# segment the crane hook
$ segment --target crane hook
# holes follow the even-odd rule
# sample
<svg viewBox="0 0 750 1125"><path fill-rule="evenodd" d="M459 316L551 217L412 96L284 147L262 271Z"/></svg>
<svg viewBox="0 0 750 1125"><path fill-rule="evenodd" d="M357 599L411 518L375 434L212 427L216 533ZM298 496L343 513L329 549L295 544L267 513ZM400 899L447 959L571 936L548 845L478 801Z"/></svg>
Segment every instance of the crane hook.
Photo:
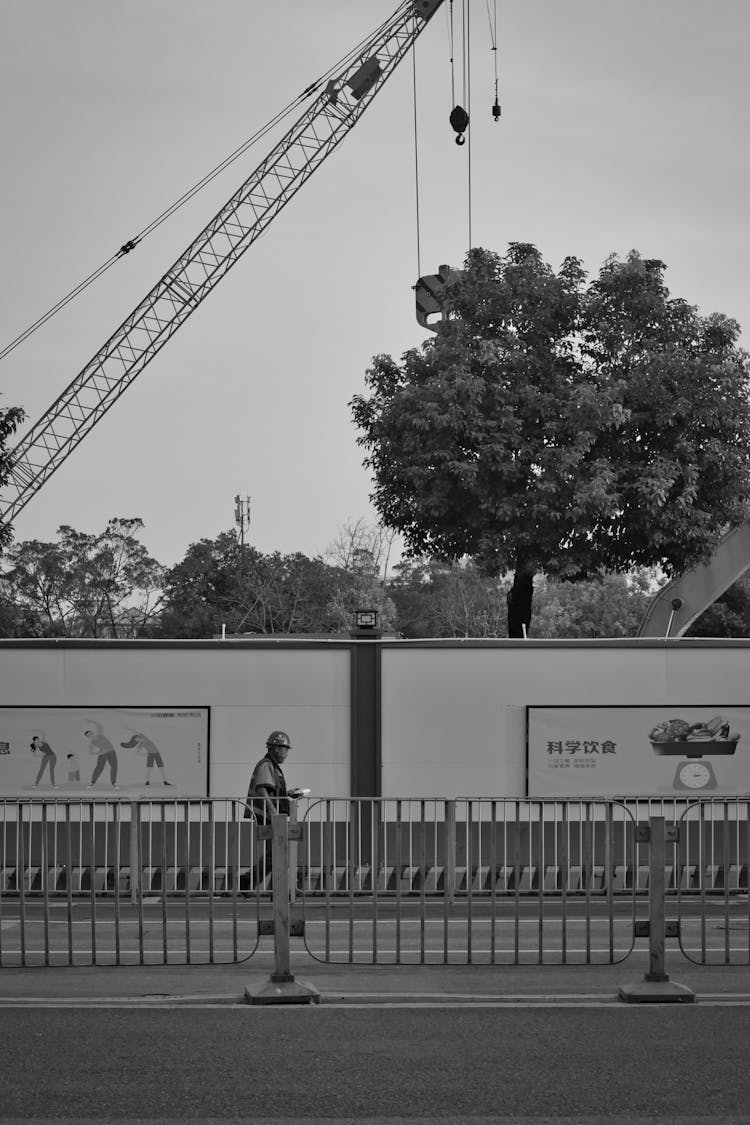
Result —
<svg viewBox="0 0 750 1125"><path fill-rule="evenodd" d="M450 124L456 133L455 143L460 146L465 143L465 138L464 134L469 124L469 117L465 110L460 106L456 105L451 112L449 119Z"/></svg>

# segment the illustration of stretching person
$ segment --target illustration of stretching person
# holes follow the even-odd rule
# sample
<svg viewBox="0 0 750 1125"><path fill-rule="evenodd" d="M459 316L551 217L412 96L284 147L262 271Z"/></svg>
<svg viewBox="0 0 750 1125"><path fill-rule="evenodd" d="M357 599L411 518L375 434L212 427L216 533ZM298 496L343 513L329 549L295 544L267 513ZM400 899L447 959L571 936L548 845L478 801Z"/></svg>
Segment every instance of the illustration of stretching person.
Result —
<svg viewBox="0 0 750 1125"><path fill-rule="evenodd" d="M126 742L120 742L121 747L128 749L137 748L137 753L146 756L146 778L145 785L150 785L153 767L156 766L160 772L163 786L171 786L171 782L167 781L162 757L158 748L153 741L140 732L133 731L131 738Z"/></svg>
<svg viewBox="0 0 750 1125"><path fill-rule="evenodd" d="M117 789L118 758L113 744L104 736L102 724L89 719L96 731L90 729L83 732L89 740L89 754L98 755L97 762L92 775L91 782L87 788L93 788L104 767L108 762L110 769L110 779L112 787Z"/></svg>
<svg viewBox="0 0 750 1125"><path fill-rule="evenodd" d="M56 754L52 749L49 744L37 735L34 735L31 740L30 747L32 753L41 752L42 757L36 779L34 783L34 787L38 787L45 769L49 769L50 781L53 788L56 788L55 777Z"/></svg>

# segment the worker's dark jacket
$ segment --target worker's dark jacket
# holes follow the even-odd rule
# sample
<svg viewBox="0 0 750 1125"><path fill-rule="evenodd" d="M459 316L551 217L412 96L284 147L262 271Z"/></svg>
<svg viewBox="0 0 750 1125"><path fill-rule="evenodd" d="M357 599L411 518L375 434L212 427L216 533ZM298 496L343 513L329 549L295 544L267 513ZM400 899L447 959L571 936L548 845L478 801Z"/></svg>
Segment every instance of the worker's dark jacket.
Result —
<svg viewBox="0 0 750 1125"><path fill-rule="evenodd" d="M267 754L256 766L250 781L247 797L247 807L244 815L246 819L252 817L260 824L270 823L270 818L275 810L265 798L265 795L258 795L258 785L262 784L268 795L274 799L280 813L289 815L290 805L287 796L287 788L283 769Z"/></svg>

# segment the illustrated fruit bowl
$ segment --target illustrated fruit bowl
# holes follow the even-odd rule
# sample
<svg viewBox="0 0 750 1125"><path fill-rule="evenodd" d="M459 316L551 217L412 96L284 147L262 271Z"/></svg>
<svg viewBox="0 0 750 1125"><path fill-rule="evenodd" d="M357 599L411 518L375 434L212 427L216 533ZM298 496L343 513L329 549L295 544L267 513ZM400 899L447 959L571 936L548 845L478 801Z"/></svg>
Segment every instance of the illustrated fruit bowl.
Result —
<svg viewBox="0 0 750 1125"><path fill-rule="evenodd" d="M731 731L729 724L720 714L709 721L691 723L682 719L672 719L661 722L650 731L649 738L654 752L659 756L680 756L690 758L699 758L705 755L733 755L741 736L735 731Z"/></svg>
<svg viewBox="0 0 750 1125"><path fill-rule="evenodd" d="M661 742L651 740L651 744L654 751L658 756L680 756L690 758L699 758L706 754L713 755L734 755L740 736L735 737L722 739L689 741L684 740Z"/></svg>

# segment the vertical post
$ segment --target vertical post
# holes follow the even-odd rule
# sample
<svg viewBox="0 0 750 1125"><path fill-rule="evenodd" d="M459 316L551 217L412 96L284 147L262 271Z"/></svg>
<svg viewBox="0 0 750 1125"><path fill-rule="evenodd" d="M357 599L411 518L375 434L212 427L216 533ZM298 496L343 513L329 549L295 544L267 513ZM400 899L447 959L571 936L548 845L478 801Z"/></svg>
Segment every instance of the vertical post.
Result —
<svg viewBox="0 0 750 1125"><path fill-rule="evenodd" d="M312 986L296 980L291 970L290 951L289 816L276 813L271 816L271 824L260 828L261 835L270 831L272 846L273 927L274 941L274 970L270 977L270 982L256 992L249 989L244 990L246 998L250 1004L295 1003L319 1003L319 992Z"/></svg>
<svg viewBox="0 0 750 1125"><path fill-rule="evenodd" d="M289 851L288 862L289 901L296 904L297 898L298 845L296 833L290 835L288 847ZM290 797L289 802L290 811L289 816L289 825L295 825L298 823L297 814L297 800Z"/></svg>
<svg viewBox="0 0 750 1125"><path fill-rule="evenodd" d="M451 906L455 900L456 878L456 805L455 800L445 800L445 866L444 881L446 900Z"/></svg>
<svg viewBox="0 0 750 1125"><path fill-rule="evenodd" d="M380 807L372 801L382 795L381 726L381 647L378 642L381 635L378 631L369 630L352 632L352 645L350 651L350 797L363 799L360 806L361 840L360 864L370 864L374 884L379 856L372 852L371 843L379 844L380 822L372 820L380 811Z"/></svg>
<svg viewBox="0 0 750 1125"><path fill-rule="evenodd" d="M692 990L683 985L670 981L665 969L665 947L666 929L665 906L665 870L666 848L665 820L663 816L650 818L648 827L638 827L637 840L649 843L649 916L646 928L649 939L649 971L645 974L643 982L620 987L618 996L627 1002L694 1002L696 998Z"/></svg>
<svg viewBox="0 0 750 1125"><path fill-rule="evenodd" d="M665 821L663 816L650 817L649 895L649 970L645 977L646 981L668 981L669 977L665 971L665 864L666 858Z"/></svg>
<svg viewBox="0 0 750 1125"><path fill-rule="evenodd" d="M135 906L139 902L141 887L140 851L140 824L139 805L137 801L130 801L130 831L129 848L130 882L131 904Z"/></svg>
<svg viewBox="0 0 750 1125"><path fill-rule="evenodd" d="M285 814L274 814L271 818L272 844L272 871L275 967L270 979L277 983L293 981L294 977L290 969L289 896L289 852L288 819Z"/></svg>

